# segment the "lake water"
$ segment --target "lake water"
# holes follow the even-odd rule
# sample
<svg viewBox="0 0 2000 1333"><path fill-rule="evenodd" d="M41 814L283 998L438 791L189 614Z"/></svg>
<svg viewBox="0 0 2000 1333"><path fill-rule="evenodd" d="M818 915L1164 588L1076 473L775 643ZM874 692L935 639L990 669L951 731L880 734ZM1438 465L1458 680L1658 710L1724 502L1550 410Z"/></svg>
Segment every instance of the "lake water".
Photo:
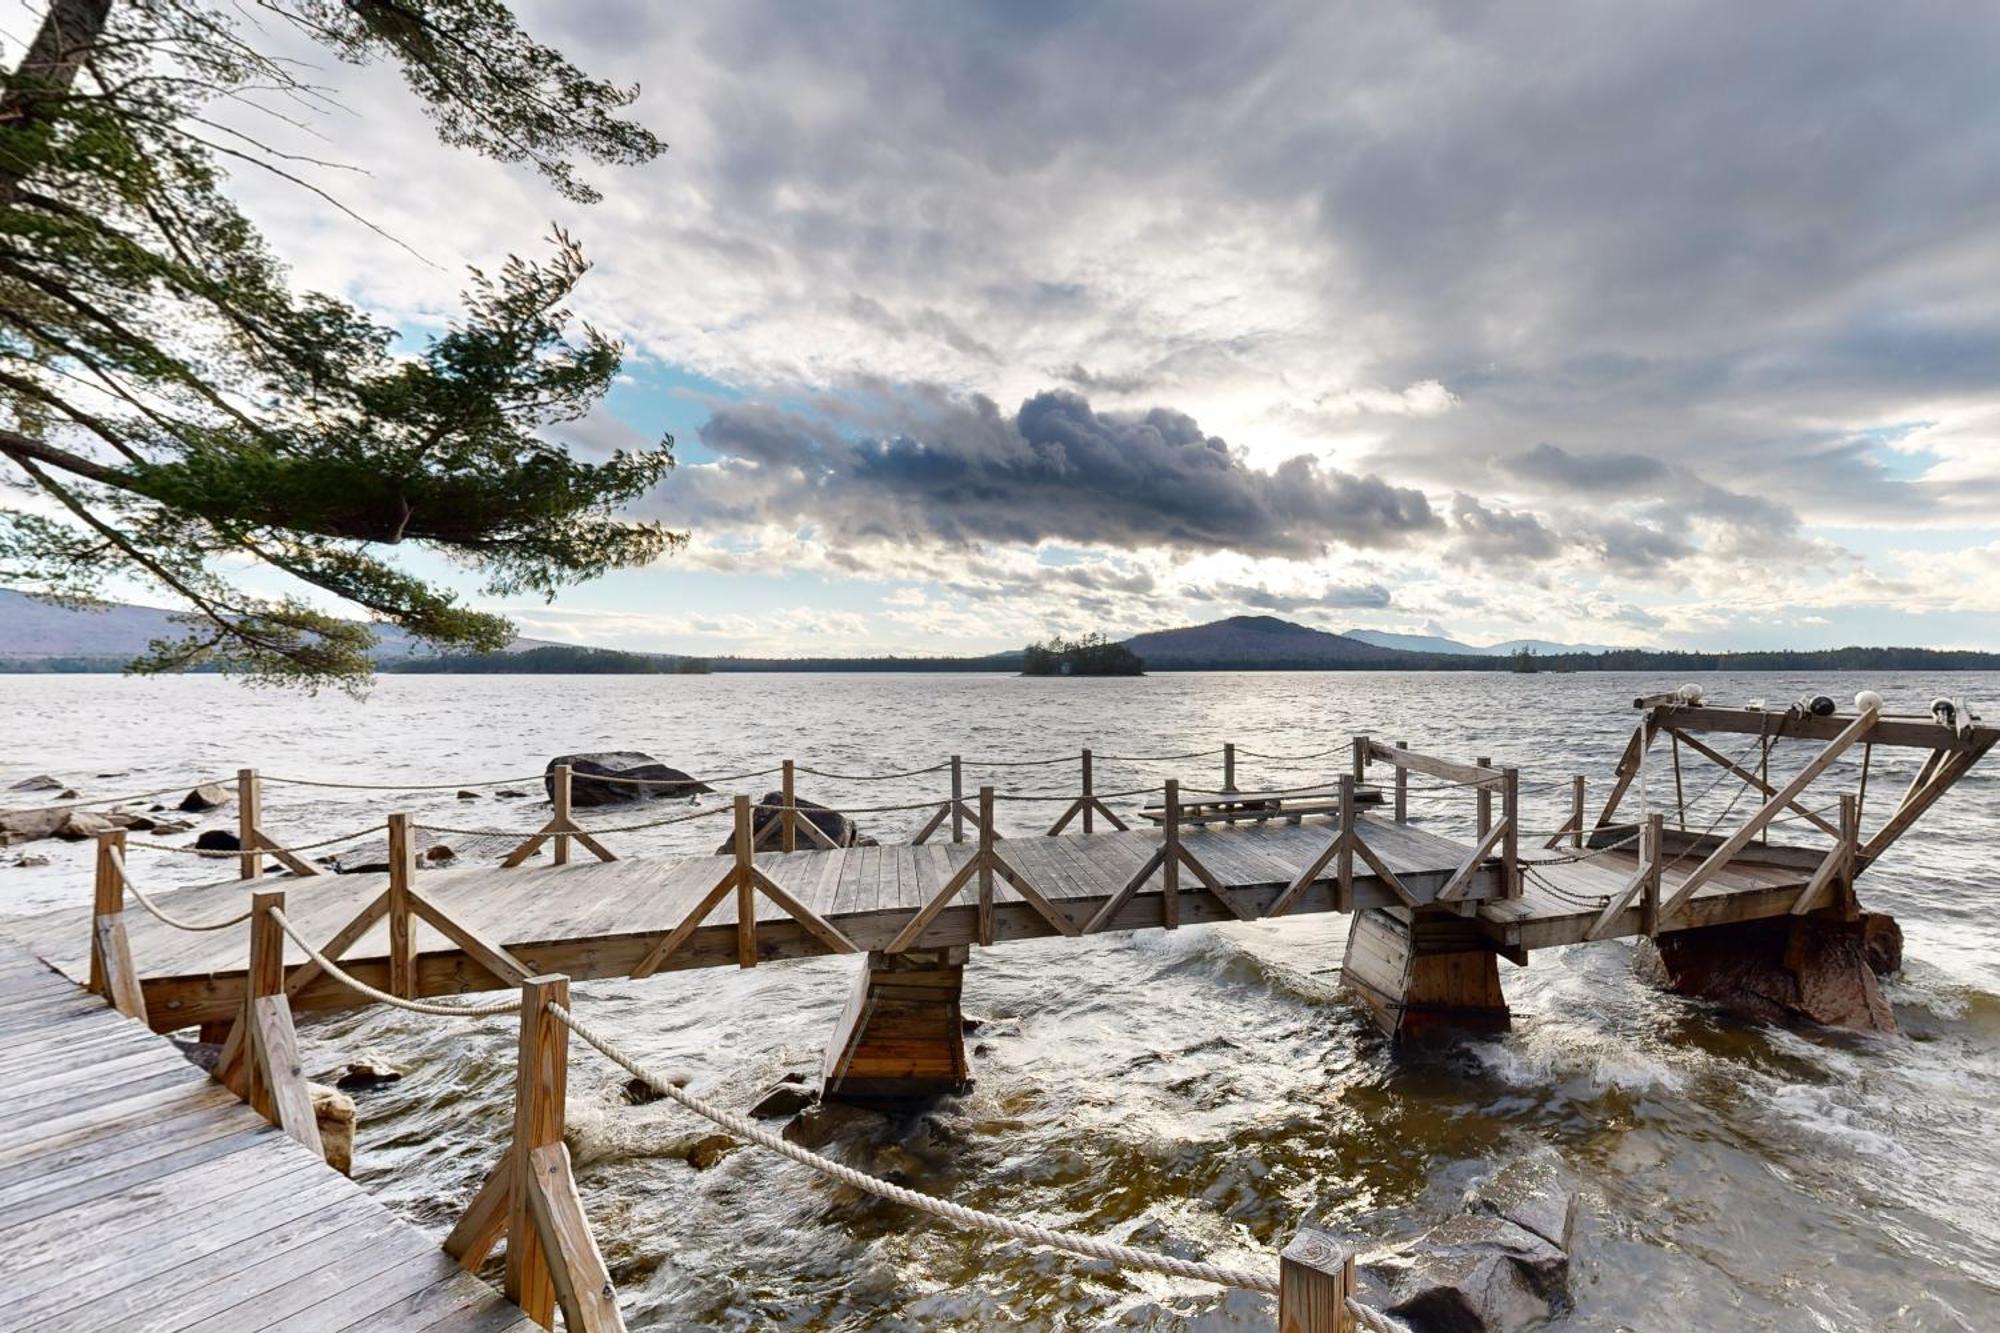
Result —
<svg viewBox="0 0 2000 1333"><path fill-rule="evenodd" d="M1014 1216L1227 1262L1265 1264L1307 1213L1361 1241L1405 1240L1454 1211L1466 1183L1515 1152L1550 1145L1584 1188L1569 1329L1993 1330L2000 1315L2000 764L1970 776L1862 881L1863 902L1904 924L1908 966L1887 988L1905 1035L1889 1040L1749 1027L1639 983L1623 942L1537 954L1527 970L1503 966L1514 1031L1427 1055L1397 1055L1336 988L1345 919L1322 917L974 950L964 1003L978 1017L973 1094L914 1119L857 1123L828 1151L926 1190ZM1145 755L1238 745L1275 754L1326 750L1361 730L1443 754L1519 764L1529 785L1586 773L1599 797L1633 719L1631 697L1679 683L1647 676L1335 673L1036 680L997 676L386 677L366 701L251 691L214 678L0 677L0 786L47 771L98 797L256 766L269 775L412 785L534 776L555 753L635 747L695 773L741 773L785 758L845 773L1073 752ZM910 1216L752 1148L698 1173L681 1156L708 1128L671 1106L625 1106L619 1073L580 1045L572 1051L571 1104L581 1191L635 1327L1269 1329L1270 1301L1146 1275L1128 1275ZM513 1025L367 1011L306 1024L309 1071L371 1054L410 1071L401 1084L361 1095L357 1178L417 1223L442 1233L487 1170L511 1112ZM857 964L829 959L582 985L578 1004L654 1065L685 1070L700 1093L742 1107L786 1071L815 1069ZM269 784L266 825L283 842L310 842L406 808L451 823L531 827L547 816L543 802ZM1704 676L1711 699L1729 704L1876 688L1895 710L1920 710L1940 692L2000 707L2000 676ZM0 869L0 913L88 901L88 848L40 842L49 867ZM802 778L799 794L833 804L877 805L941 794L938 775L871 786ZM1098 760L1098 788L1217 783L1216 760L1138 765ZM714 846L727 822L607 838L618 852ZM1315 781L1338 770L1339 756L1305 764L1240 761L1238 783ZM221 877L190 858L134 850L134 871L151 884ZM1072 767L969 770L1021 792L1068 787ZM1470 796L1416 801L1430 828L1467 831ZM1898 792L1914 761L1900 754L1874 764L1874 818ZM1549 786L1525 801L1530 826L1550 829L1566 814L1567 790ZM1052 807L1004 806L1003 826L1030 833ZM908 837L917 816L863 819L883 841ZM631 823L630 809L585 818Z"/></svg>

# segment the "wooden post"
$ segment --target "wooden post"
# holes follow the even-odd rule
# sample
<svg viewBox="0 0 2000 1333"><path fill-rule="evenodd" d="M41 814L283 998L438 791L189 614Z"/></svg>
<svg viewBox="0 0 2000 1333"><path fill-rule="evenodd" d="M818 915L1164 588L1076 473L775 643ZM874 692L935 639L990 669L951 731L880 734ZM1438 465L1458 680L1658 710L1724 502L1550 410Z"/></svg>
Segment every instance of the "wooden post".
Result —
<svg viewBox="0 0 2000 1333"><path fill-rule="evenodd" d="M262 875L262 856L257 850L261 841L261 787L256 769L244 768L237 772L237 799L239 855L239 877L244 880L256 879Z"/></svg>
<svg viewBox="0 0 2000 1333"><path fill-rule="evenodd" d="M247 1054L247 1101L256 1111L315 1153L324 1154L309 1090L305 1080L285 984L284 956L285 936L273 912L282 912L286 896L280 892L253 894L249 951L242 1021L246 1038L242 1045Z"/></svg>
<svg viewBox="0 0 2000 1333"><path fill-rule="evenodd" d="M124 906L124 879L119 867L126 847L126 830L115 828L96 834L95 895L90 953L90 980L88 989L109 999L116 1011L146 1023L148 1014L122 918Z"/></svg>
<svg viewBox="0 0 2000 1333"><path fill-rule="evenodd" d="M1354 1258L1344 1253L1329 1235L1303 1227L1280 1256L1278 1333L1354 1333L1355 1323L1347 1303L1355 1291Z"/></svg>
<svg viewBox="0 0 2000 1333"><path fill-rule="evenodd" d="M554 820L565 825L571 821L572 797L572 768L565 763L555 767L551 792ZM561 865L567 864L569 857L569 834L557 833L553 840L553 864Z"/></svg>
<svg viewBox="0 0 2000 1333"><path fill-rule="evenodd" d="M1492 798L1490 786L1483 784L1477 788L1476 797L1477 808L1476 833L1482 840L1492 827ZM1483 769L1492 767L1491 757L1481 757L1476 760L1477 766Z"/></svg>
<svg viewBox="0 0 2000 1333"><path fill-rule="evenodd" d="M1505 822L1502 838L1502 897L1508 899L1523 897L1523 885L1519 865L1519 769L1510 767L1503 770L1502 805L1502 818Z"/></svg>
<svg viewBox="0 0 2000 1333"><path fill-rule="evenodd" d="M1394 782L1394 820L1398 823L1406 823L1408 814L1407 802L1408 794L1408 769L1399 764L1395 767ZM1409 749L1407 742L1399 741L1394 746L1399 750Z"/></svg>
<svg viewBox="0 0 2000 1333"><path fill-rule="evenodd" d="M1177 779L1165 780L1163 806L1162 923L1167 930L1177 929L1179 922L1180 827L1181 817Z"/></svg>
<svg viewBox="0 0 2000 1333"><path fill-rule="evenodd" d="M1363 783L1365 775L1365 768L1370 758L1369 737L1363 734L1352 737L1352 754L1351 773L1356 787Z"/></svg>
<svg viewBox="0 0 2000 1333"><path fill-rule="evenodd" d="M515 1177L510 1199L505 1262L504 1292L530 1319L552 1329L556 1295L547 1252L532 1216L532 1192L539 1183L531 1179L534 1150L562 1143L566 1101L568 1029L547 1010L551 1002L569 1006L569 982L566 976L537 976L522 983L514 1129L511 1151Z"/></svg>
<svg viewBox="0 0 2000 1333"><path fill-rule="evenodd" d="M388 815L389 878L388 905L390 959L390 991L400 998L413 998L417 992L412 895L417 866L415 842L411 816L405 812Z"/></svg>
<svg viewBox="0 0 2000 1333"><path fill-rule="evenodd" d="M757 947L753 828L749 795L739 794L734 797L734 841L735 863L734 884L737 919L737 947L739 968L753 968L757 961Z"/></svg>
<svg viewBox="0 0 2000 1333"><path fill-rule="evenodd" d="M1572 847L1580 850L1584 844L1584 834L1586 814L1586 780L1584 775L1578 774L1572 778L1572 800L1574 827L1572 831Z"/></svg>
<svg viewBox="0 0 2000 1333"><path fill-rule="evenodd" d="M1840 798L1840 818L1841 838L1844 851L1840 888L1843 916L1850 921L1859 916L1859 906L1854 887L1859 865L1861 798L1858 793L1841 793Z"/></svg>
<svg viewBox="0 0 2000 1333"><path fill-rule="evenodd" d="M1687 816L1683 776L1680 755L1680 732L1670 730L1670 750L1676 797L1677 822L1680 830L1685 833L1687 826Z"/></svg>
<svg viewBox="0 0 2000 1333"><path fill-rule="evenodd" d="M786 854L796 851L796 827L795 766L793 760L786 758L783 762L782 777L781 847Z"/></svg>
<svg viewBox="0 0 2000 1333"><path fill-rule="evenodd" d="M1664 815L1658 811L1649 815L1643 830L1640 854L1646 874L1642 896L1642 931L1647 938L1652 939L1658 937L1664 862Z"/></svg>
<svg viewBox="0 0 2000 1333"><path fill-rule="evenodd" d="M1094 832L1095 812L1093 757L1091 749L1085 747L1081 752L1081 798L1083 803L1081 808L1083 831L1087 834Z"/></svg>
<svg viewBox="0 0 2000 1333"><path fill-rule="evenodd" d="M1237 790L1235 775L1236 759L1234 742L1225 742L1223 746L1223 790L1231 794Z"/></svg>
<svg viewBox="0 0 2000 1333"><path fill-rule="evenodd" d="M1336 909L1343 912L1353 912L1353 846L1358 836L1356 829L1355 780L1351 774L1341 776L1339 784L1340 851L1337 856L1337 886Z"/></svg>
<svg viewBox="0 0 2000 1333"><path fill-rule="evenodd" d="M977 877L978 893L977 926L979 944L990 947L994 941L993 925L994 921L994 787L984 784L979 790L978 843L978 866Z"/></svg>
<svg viewBox="0 0 2000 1333"><path fill-rule="evenodd" d="M961 756L955 754L950 757L951 840L956 845L964 842L963 821L963 785Z"/></svg>

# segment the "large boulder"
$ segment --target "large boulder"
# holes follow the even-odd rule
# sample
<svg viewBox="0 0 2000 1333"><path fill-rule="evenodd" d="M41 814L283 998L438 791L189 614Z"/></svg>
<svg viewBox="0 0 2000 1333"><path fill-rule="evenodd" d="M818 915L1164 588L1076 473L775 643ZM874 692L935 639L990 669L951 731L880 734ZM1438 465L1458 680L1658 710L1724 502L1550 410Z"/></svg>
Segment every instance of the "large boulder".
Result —
<svg viewBox="0 0 2000 1333"><path fill-rule="evenodd" d="M54 836L67 822L72 812L62 809L43 809L24 808L20 809L0 810L0 846Z"/></svg>
<svg viewBox="0 0 2000 1333"><path fill-rule="evenodd" d="M356 1107L354 1101L342 1091L322 1084L309 1082L308 1088L325 1160L329 1166L345 1175L351 1176L355 1137Z"/></svg>
<svg viewBox="0 0 2000 1333"><path fill-rule="evenodd" d="M64 789L65 783L51 775L42 774L19 780L10 785L10 790L26 792L45 791L56 791Z"/></svg>
<svg viewBox="0 0 2000 1333"><path fill-rule="evenodd" d="M227 803L231 798L229 790L220 783L204 783L190 790L179 803L177 808L183 812L202 813L216 809Z"/></svg>
<svg viewBox="0 0 2000 1333"><path fill-rule="evenodd" d="M1577 1199L1553 1153L1544 1151L1511 1161L1466 1194L1465 1209L1413 1242L1360 1257L1360 1301L1392 1317L1413 1333L1510 1333L1540 1326L1569 1305L1570 1252Z"/></svg>
<svg viewBox="0 0 2000 1333"><path fill-rule="evenodd" d="M582 807L629 803L646 799L686 797L712 790L685 772L666 765L641 752L598 752L563 755L548 761L543 786L552 801L554 796L554 770L565 763L571 768L571 805Z"/></svg>
<svg viewBox="0 0 2000 1333"><path fill-rule="evenodd" d="M1662 935L1641 958L1652 980L1682 994L1708 1000L1752 1021L1775 1024L1802 1021L1861 1031L1892 1033L1897 1030L1893 1013L1875 978L1879 964L1900 964L1900 930L1869 917L1850 922L1811 917L1787 918L1682 930Z"/></svg>
<svg viewBox="0 0 2000 1333"><path fill-rule="evenodd" d="M809 821L836 847L875 846L874 839L861 835L856 822L837 810L795 795L793 801L801 823ZM752 808L753 846L763 850L781 846L781 830L784 796L781 791L770 791L760 797ZM802 850L819 846L806 832L797 833L796 846ZM733 854L735 847L733 833L717 847L717 855Z"/></svg>

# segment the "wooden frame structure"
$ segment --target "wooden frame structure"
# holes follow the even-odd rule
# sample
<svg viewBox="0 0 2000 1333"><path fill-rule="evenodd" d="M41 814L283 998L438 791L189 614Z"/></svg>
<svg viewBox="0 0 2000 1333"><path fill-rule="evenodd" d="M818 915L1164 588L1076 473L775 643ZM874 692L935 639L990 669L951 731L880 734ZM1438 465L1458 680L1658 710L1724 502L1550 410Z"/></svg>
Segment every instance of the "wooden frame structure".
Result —
<svg viewBox="0 0 2000 1333"><path fill-rule="evenodd" d="M1477 842L1436 898L1440 902L1461 905L1462 912L1477 906L1467 901L1476 873L1498 855L1502 899L1518 899L1523 894L1519 840L1521 819L1519 770L1512 767L1495 769L1485 756L1470 765L1412 751L1405 743L1385 744L1365 735L1355 738L1355 772L1351 781L1357 782L1366 765L1381 761L1395 768L1394 808L1396 823L1408 821L1408 774L1413 771L1471 788L1475 793ZM1565 825L1551 846L1574 826L1580 827L1580 803L1570 825ZM1492 808L1495 790L1500 794L1500 816L1496 821ZM1581 803L1582 777L1573 778L1577 802ZM1409 907L1418 905L1414 897L1405 893Z"/></svg>

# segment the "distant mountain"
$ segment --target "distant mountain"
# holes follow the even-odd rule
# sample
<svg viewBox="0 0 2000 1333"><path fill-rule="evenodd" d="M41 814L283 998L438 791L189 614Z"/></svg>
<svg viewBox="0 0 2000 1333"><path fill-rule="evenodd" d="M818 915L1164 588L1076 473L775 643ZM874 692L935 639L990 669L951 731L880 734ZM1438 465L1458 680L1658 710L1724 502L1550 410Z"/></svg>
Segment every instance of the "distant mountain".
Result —
<svg viewBox="0 0 2000 1333"><path fill-rule="evenodd" d="M1381 647L1435 654L1490 656L1509 656L1525 646L1538 655L1573 654L1597 654L1614 650L1605 645L1574 644L1536 639L1516 639L1481 647L1442 636L1406 634L1356 628L1347 632L1345 636Z"/></svg>
<svg viewBox="0 0 2000 1333"><path fill-rule="evenodd" d="M142 655L153 639L181 636L187 628L174 620L171 610L116 603L97 610L75 610L43 602L10 589L0 589L0 659L32 660L116 658L122 662ZM419 650L407 634L393 627L375 626L380 641L374 653L378 660L404 658ZM548 645L546 641L515 639L508 651Z"/></svg>
<svg viewBox="0 0 2000 1333"><path fill-rule="evenodd" d="M1236 616L1202 625L1137 635L1127 640L1125 645L1140 656L1149 669L1304 669L1379 665L1386 668L1410 664L1419 658L1413 654L1361 641L1354 637L1310 628L1269 616Z"/></svg>

